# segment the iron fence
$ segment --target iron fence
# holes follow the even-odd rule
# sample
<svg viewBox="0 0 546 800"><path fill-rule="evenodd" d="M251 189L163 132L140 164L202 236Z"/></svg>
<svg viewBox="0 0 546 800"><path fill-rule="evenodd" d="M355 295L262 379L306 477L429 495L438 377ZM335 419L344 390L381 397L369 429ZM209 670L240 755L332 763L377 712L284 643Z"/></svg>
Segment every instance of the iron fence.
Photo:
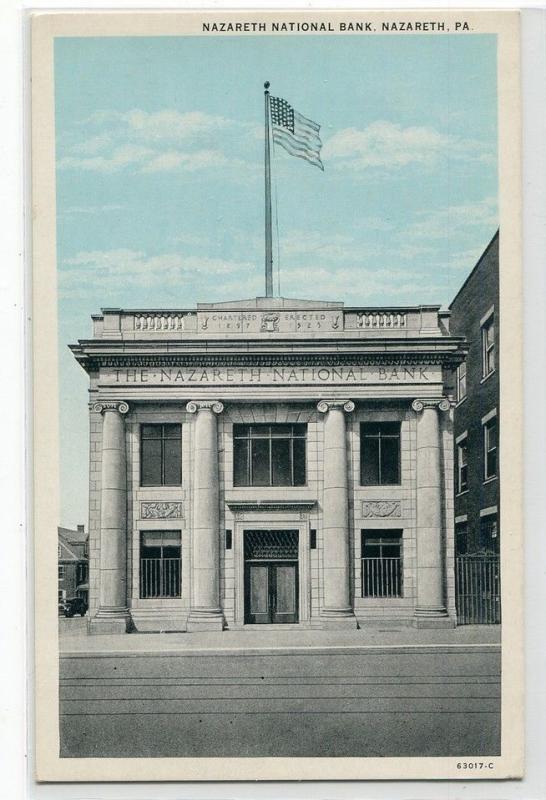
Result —
<svg viewBox="0 0 546 800"><path fill-rule="evenodd" d="M500 573L499 556L465 555L456 557L455 573L456 577L456 596L457 618L459 625L470 624L498 624L501 620Z"/></svg>
<svg viewBox="0 0 546 800"><path fill-rule="evenodd" d="M140 558L140 598L156 598L181 597L181 558Z"/></svg>

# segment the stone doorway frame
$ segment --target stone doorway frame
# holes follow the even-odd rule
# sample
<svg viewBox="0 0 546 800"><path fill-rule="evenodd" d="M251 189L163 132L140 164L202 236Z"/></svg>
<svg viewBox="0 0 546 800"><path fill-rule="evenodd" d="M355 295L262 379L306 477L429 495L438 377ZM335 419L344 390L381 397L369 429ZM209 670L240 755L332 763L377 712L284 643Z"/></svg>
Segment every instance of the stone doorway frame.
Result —
<svg viewBox="0 0 546 800"><path fill-rule="evenodd" d="M266 513L257 511L237 515L244 518L235 519L233 540L235 575L235 628L250 627L245 623L244 594L244 530L298 530L298 570L299 592L299 621L293 625L309 624L311 603L310 592L310 526L307 513L302 520L303 513L294 512L281 512L270 511ZM287 626L280 625L277 627L282 628Z"/></svg>

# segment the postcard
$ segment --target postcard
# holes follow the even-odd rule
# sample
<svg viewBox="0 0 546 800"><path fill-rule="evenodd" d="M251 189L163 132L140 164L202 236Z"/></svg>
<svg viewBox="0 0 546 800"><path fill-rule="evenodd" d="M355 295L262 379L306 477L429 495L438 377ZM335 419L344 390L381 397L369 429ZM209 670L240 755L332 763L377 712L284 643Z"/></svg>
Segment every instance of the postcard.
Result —
<svg viewBox="0 0 546 800"><path fill-rule="evenodd" d="M519 13L514 11L245 11L33 13L32 17L34 509L37 780L44 781L411 779L507 779L523 775L521 243Z"/></svg>

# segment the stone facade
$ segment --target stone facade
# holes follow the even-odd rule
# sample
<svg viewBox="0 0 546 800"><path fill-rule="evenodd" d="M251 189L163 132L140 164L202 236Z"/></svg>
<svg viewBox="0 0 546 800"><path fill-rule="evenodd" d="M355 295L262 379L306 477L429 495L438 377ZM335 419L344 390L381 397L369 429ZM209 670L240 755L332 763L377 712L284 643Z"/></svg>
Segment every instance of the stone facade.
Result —
<svg viewBox="0 0 546 800"><path fill-rule="evenodd" d="M247 552L244 545L249 531L297 532L296 625L321 628L400 624L431 626L455 625L454 573L452 383L449 377L465 355L464 339L449 333L449 314L435 307L345 309L342 304L267 298L197 306L196 310L128 311L110 308L93 317L94 336L71 347L90 379L90 631L239 629L248 623ZM234 425L301 425L306 424L305 485L234 486ZM142 596L141 532L174 532L180 541L180 596ZM175 486L141 486L142 425L181 425L181 482ZM395 594L364 592L361 531L400 532L401 588ZM390 422L399 425L399 482L361 486L361 424Z"/></svg>

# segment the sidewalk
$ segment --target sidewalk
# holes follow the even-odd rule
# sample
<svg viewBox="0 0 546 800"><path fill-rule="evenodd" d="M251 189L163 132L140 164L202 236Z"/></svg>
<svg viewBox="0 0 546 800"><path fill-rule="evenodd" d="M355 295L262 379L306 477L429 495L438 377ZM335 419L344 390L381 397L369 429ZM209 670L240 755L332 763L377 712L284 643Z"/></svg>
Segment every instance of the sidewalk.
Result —
<svg viewBox="0 0 546 800"><path fill-rule="evenodd" d="M468 648L472 649L482 647L495 649L501 644L501 626L485 626L463 626L454 629L440 630L429 630L408 628L392 629L363 629L350 631L294 630L264 631L250 630L207 633L135 633L123 635L89 635L85 632L74 633L61 630L59 646L62 655L132 654L157 653L189 654L206 653L248 653L258 651L336 650L387 649L398 648L409 649Z"/></svg>

